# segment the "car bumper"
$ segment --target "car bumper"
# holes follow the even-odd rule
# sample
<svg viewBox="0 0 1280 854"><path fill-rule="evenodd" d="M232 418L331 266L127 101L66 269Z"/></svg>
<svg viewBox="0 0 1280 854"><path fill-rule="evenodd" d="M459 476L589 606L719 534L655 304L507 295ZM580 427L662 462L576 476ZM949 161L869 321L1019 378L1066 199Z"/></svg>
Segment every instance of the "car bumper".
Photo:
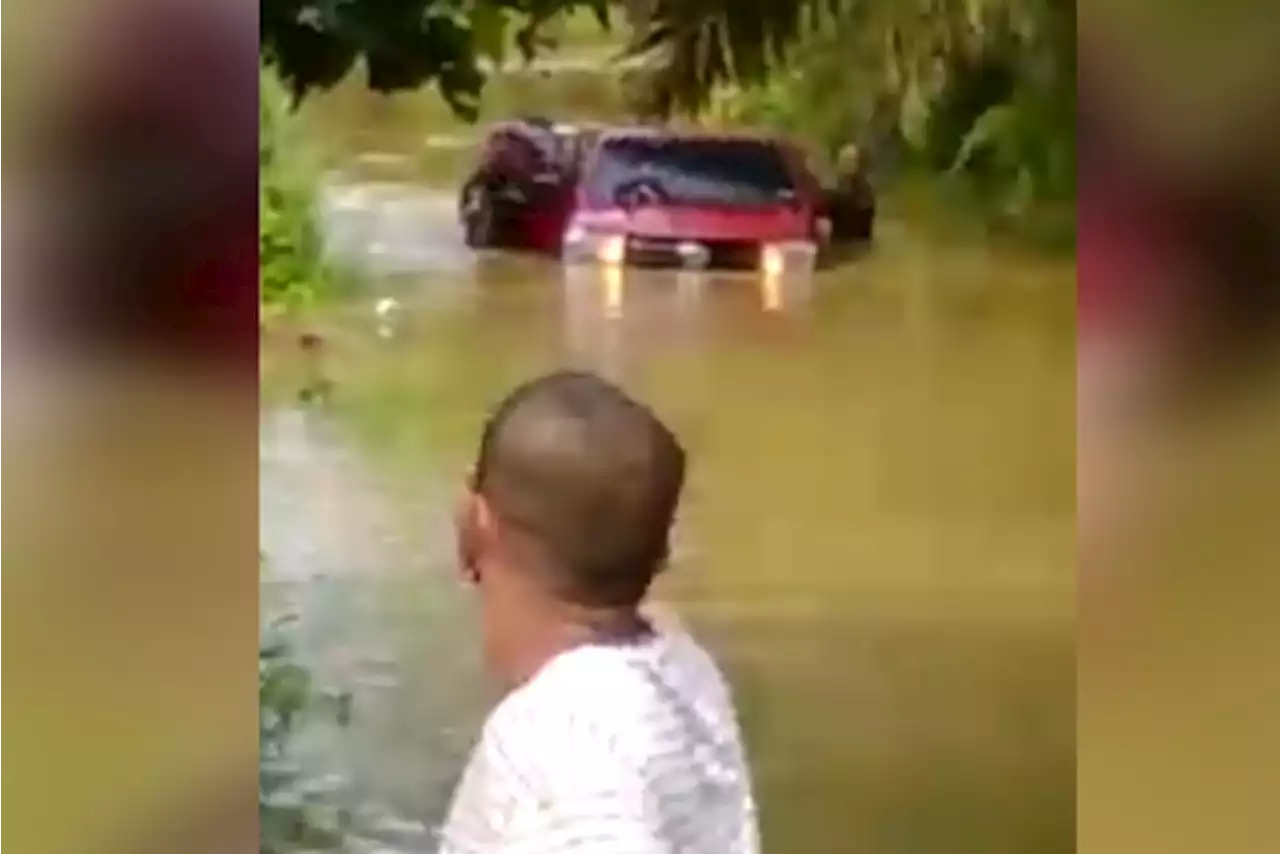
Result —
<svg viewBox="0 0 1280 854"><path fill-rule="evenodd" d="M633 238L627 241L624 263L641 268L678 268L747 271L760 269L763 244L756 241L709 241Z"/></svg>
<svg viewBox="0 0 1280 854"><path fill-rule="evenodd" d="M707 300L723 298L727 294L755 294L763 311L770 312L794 310L809 303L814 293L815 277L811 275L772 276L721 271L696 271L681 269L649 269L616 265L573 265L564 267L562 282L568 311L580 322L590 322L590 318L620 318L627 312L651 319L670 310L682 316Z"/></svg>
<svg viewBox="0 0 1280 854"><path fill-rule="evenodd" d="M565 247L565 260L571 263L601 263L630 267L720 271L762 272L773 274L811 271L816 263L817 248L813 243L802 241L765 242L753 240L692 240L688 239L606 236L567 243Z"/></svg>

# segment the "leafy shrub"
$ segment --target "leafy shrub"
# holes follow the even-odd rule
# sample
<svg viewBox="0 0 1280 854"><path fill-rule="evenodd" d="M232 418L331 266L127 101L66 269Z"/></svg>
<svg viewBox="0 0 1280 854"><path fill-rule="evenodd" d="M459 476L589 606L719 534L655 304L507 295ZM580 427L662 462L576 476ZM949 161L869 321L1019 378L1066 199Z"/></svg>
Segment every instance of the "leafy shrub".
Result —
<svg viewBox="0 0 1280 854"><path fill-rule="evenodd" d="M336 279L324 260L322 242L314 218L316 173L307 159L290 99L275 76L265 70L260 73L260 281L262 305L266 313L297 310L309 307L321 296L333 291Z"/></svg>
<svg viewBox="0 0 1280 854"><path fill-rule="evenodd" d="M308 713L324 695L314 686L311 672L297 658L289 633L294 618L287 616L272 621L264 627L259 652L260 754L260 854L292 854L304 851L337 850L344 841L347 818L343 811L308 789L308 780L294 753L296 736ZM350 697L338 696L338 722L344 726L350 718Z"/></svg>
<svg viewBox="0 0 1280 854"><path fill-rule="evenodd" d="M696 11L708 26L717 21L728 41L702 44L664 36L659 24L650 23L663 62L654 79L667 79L683 103L695 103L704 87L711 93L704 117L721 124L761 126L796 137L827 159L847 141L867 146L879 173L887 162L963 187L978 206L974 213L1010 222L1043 208L1070 205L1075 195L1075 23L1073 0L985 0L937 4L871 0L845 5L815 25L806 24L805 4L770 7L777 15L763 27L735 5L719 2ZM758 50L771 26L785 53ZM665 15L678 17L695 13L678 4L664 3ZM721 62L725 50L746 64Z"/></svg>

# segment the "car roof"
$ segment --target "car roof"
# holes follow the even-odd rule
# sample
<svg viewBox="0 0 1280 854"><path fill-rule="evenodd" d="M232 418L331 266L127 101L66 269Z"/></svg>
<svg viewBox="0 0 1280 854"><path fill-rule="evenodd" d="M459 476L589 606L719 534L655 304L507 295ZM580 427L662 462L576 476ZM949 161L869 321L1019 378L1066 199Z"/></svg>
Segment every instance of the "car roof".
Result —
<svg viewBox="0 0 1280 854"><path fill-rule="evenodd" d="M530 135L542 136L547 134L560 135L574 135L593 128L588 125L571 122L564 122L534 117L536 118L517 118L498 121L489 126L487 135L493 135L505 132L514 132Z"/></svg>
<svg viewBox="0 0 1280 854"><path fill-rule="evenodd" d="M719 142L752 142L768 146L780 146L784 142L777 137L757 132L717 131L676 129L668 127L655 126L651 127L636 126L623 128L612 128L604 130L599 137L599 143L629 140L653 140L675 142L692 141Z"/></svg>

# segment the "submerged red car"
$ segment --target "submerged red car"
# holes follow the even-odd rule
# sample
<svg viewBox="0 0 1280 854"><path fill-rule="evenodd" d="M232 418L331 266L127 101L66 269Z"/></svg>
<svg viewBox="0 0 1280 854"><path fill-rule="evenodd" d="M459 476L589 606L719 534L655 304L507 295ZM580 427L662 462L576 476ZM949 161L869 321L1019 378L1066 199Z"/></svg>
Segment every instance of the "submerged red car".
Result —
<svg viewBox="0 0 1280 854"><path fill-rule="evenodd" d="M782 269L798 262L810 265L831 236L823 189L804 164L798 151L783 143L767 138L637 129L604 133L585 160L575 192L575 203L565 227L562 250L568 261L594 260L635 265L733 269Z"/></svg>
<svg viewBox="0 0 1280 854"><path fill-rule="evenodd" d="M807 167L800 151L781 141L754 136L689 133L648 127L574 135L572 144L557 147L544 138L541 146L523 141L519 159L492 149L466 189L461 212L471 245L507 245L558 253L567 261L696 268L785 270L797 265L811 266L831 242L830 195ZM490 237L496 221L501 240Z"/></svg>

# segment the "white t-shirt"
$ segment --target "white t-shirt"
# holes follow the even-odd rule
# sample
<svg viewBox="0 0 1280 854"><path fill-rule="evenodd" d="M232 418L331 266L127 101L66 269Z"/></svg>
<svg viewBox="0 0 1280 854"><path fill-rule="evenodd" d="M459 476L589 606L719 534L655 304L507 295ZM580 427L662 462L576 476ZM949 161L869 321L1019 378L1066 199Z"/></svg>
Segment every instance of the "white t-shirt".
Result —
<svg viewBox="0 0 1280 854"><path fill-rule="evenodd" d="M758 828L749 774L728 686L711 657L686 634L667 629L635 643L578 647L555 658L526 684L505 698L489 717L457 791L442 833L442 854L759 854Z"/></svg>

